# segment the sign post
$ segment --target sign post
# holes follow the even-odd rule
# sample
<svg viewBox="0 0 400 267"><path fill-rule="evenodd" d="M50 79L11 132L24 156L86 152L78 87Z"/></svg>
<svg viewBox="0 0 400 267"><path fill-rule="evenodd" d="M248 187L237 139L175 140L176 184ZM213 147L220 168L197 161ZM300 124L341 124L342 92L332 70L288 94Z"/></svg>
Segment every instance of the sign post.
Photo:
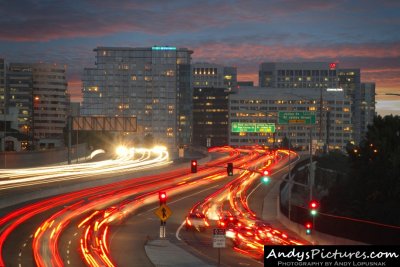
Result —
<svg viewBox="0 0 400 267"><path fill-rule="evenodd" d="M166 229L165 231L166 225L166 220L171 216L172 212L168 206L166 204L167 199L167 195L165 191L160 191L159 194L159 200L160 204L159 208L154 211L154 212L160 219L160 238L165 238L166 236Z"/></svg>
<svg viewBox="0 0 400 267"><path fill-rule="evenodd" d="M216 228L218 229L213 229L213 246L214 248L218 248L218 266L220 266L220 257L221 259L220 252L220 248L225 248L226 246L226 230L224 229Z"/></svg>

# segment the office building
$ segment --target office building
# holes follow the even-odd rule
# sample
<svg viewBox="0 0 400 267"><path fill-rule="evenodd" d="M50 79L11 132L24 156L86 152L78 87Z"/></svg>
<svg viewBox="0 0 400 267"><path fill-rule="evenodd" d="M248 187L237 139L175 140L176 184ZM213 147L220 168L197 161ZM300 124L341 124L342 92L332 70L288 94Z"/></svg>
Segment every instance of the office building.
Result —
<svg viewBox="0 0 400 267"><path fill-rule="evenodd" d="M138 129L137 133L129 134L129 138L142 138L146 135L152 135L157 142L168 146L172 152L179 146L190 144L192 129L192 96L190 64L192 51L185 48L180 48L165 46L154 46L146 48L114 47L97 47L94 51L96 55L96 68L84 68L83 83L83 101L81 109L81 115L102 116L136 116Z"/></svg>
<svg viewBox="0 0 400 267"><path fill-rule="evenodd" d="M33 142L33 106L33 80L32 67L28 64L14 63L10 63L8 67L6 78L7 94L6 93L7 103L7 108L15 107L17 116L17 124L15 129L29 137L29 140Z"/></svg>
<svg viewBox="0 0 400 267"><path fill-rule="evenodd" d="M67 94L66 67L55 64L41 63L36 63L31 65L33 81L33 122L35 145L42 149L45 148L64 147L64 132L66 125L69 100Z"/></svg>
<svg viewBox="0 0 400 267"><path fill-rule="evenodd" d="M350 69L342 69L338 70L338 86L344 89L347 96L351 99L353 104L351 108L352 114L352 122L354 131L353 134L354 141L358 144L362 138L362 132L361 125L366 123L362 122L361 113L361 76L360 69L352 68Z"/></svg>
<svg viewBox="0 0 400 267"><path fill-rule="evenodd" d="M237 72L235 67L226 67L221 65L210 63L194 63L192 67L193 95L193 145L210 147L213 146L222 146L228 144L228 96L231 91L237 87Z"/></svg>
<svg viewBox="0 0 400 267"><path fill-rule="evenodd" d="M339 68L338 63L316 62L299 62L295 63L263 63L260 65L259 78L260 86L270 88L319 88L323 89L332 88L341 88L345 91L345 96L351 101L352 105L351 107L353 131L353 141L359 143L363 138L365 134L365 127L371 122L370 118L366 118L362 113L363 99L361 87L361 77L359 68ZM375 102L371 108L371 102L368 102L368 110L375 110ZM365 98L369 99L374 96L370 95ZM321 97L324 97L321 92ZM370 92L368 89L366 92Z"/></svg>
<svg viewBox="0 0 400 267"><path fill-rule="evenodd" d="M0 114L5 114L5 106L6 102L5 101L6 83L6 63L4 59L0 58Z"/></svg>
<svg viewBox="0 0 400 267"><path fill-rule="evenodd" d="M256 144L270 146L279 146L282 142L285 136L289 139L292 147L304 150L309 149L310 139L310 125L306 125L302 123L278 124L278 120L279 112L315 112L315 124L311 124L311 133L313 146L322 151L325 144L330 149L337 149L344 150L347 142L352 140L351 107L351 102L346 96L344 91L338 90L334 91L323 89L324 96L322 106L320 96L321 92L321 88L268 88L270 89L255 87L241 87L236 94L229 95L229 144L238 146ZM232 127L233 123L273 123L276 127L276 133L262 132L233 132Z"/></svg>
<svg viewBox="0 0 400 267"><path fill-rule="evenodd" d="M360 129L361 129L360 133L361 139L365 137L368 130L368 125L372 125L374 116L376 115L375 108L375 83L371 82L361 83L360 104L360 123L361 121Z"/></svg>
<svg viewBox="0 0 400 267"><path fill-rule="evenodd" d="M66 124L66 119L68 103L67 92L67 85L64 66L60 67L55 64L35 63L9 63L7 66L2 60L0 65L3 79L0 79L0 88L2 104L2 108L1 112L6 114L3 118L7 125L7 131L6 135L13 133L18 132L18 139L24 142L17 145L23 150L36 148L51 148L64 146L64 131Z"/></svg>
<svg viewBox="0 0 400 267"><path fill-rule="evenodd" d="M261 63L259 71L259 86L267 88L338 88L337 71L337 63L315 62L292 62L290 63Z"/></svg>

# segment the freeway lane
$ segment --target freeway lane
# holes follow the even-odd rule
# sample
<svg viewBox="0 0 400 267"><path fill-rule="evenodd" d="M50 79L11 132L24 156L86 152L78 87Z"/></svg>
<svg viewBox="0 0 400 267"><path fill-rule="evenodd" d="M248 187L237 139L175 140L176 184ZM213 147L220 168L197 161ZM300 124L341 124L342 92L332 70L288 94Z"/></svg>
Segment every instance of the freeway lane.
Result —
<svg viewBox="0 0 400 267"><path fill-rule="evenodd" d="M16 251L20 250L18 248L28 251L21 254L25 257L31 257L31 253L29 253L29 246L27 245L23 248L20 243L17 248L11 249L12 251ZM8 244L6 244L6 248L12 247L14 246L14 242L16 239L19 240L26 240L28 236L24 235L26 236L19 236L15 238L10 239ZM51 203L56 205L58 207L61 205L70 205L74 204L67 201L63 201L65 202L57 203ZM17 258L10 258L8 262L10 263L8 264L12 264L18 261ZM15 255L12 253L4 253L4 250L2 254L2 255L8 257L11 255ZM44 208L43 207L47 209L51 207L46 207L45 203L44 205L40 206L40 209ZM160 178L156 176L152 179L155 179L159 180ZM83 199L90 200L87 196ZM100 190L106 190L107 192L107 187ZM77 250L72 249L69 251L73 251L75 252ZM124 187L122 184L118 186L120 187ZM99 193L95 192L94 192L95 195ZM49 217L46 213L47 216L43 216L45 217ZM32 230L31 233L36 231ZM139 180L135 180L136 183ZM43 211L39 210L37 211L41 212ZM21 232L23 231L17 231L19 232L17 233ZM184 171L187 171L187 167L186 170ZM114 188L115 186L111 187ZM15 232L14 230L13 235Z"/></svg>
<svg viewBox="0 0 400 267"><path fill-rule="evenodd" d="M113 227L111 238L111 254L115 258L116 266L140 266L144 267L153 265L149 260L144 249L144 245L148 239L158 239L160 222L154 213L154 209L158 207L158 202L148 206L136 215L131 217L125 222L121 226ZM173 213L167 222L166 229L167 238L172 242L201 258L208 263L215 265L217 258L217 249L213 249L210 240L212 233L210 229L202 233L190 231L182 231L182 237L187 242L195 247L190 247L184 242L177 240L175 236L177 230L184 220L192 206L225 185L232 178L213 184L207 184L189 192L170 197L167 203ZM263 266L259 262L240 254L234 252L233 250L227 248L222 250L222 258L223 266ZM171 257L179 257L179 255L171 255Z"/></svg>

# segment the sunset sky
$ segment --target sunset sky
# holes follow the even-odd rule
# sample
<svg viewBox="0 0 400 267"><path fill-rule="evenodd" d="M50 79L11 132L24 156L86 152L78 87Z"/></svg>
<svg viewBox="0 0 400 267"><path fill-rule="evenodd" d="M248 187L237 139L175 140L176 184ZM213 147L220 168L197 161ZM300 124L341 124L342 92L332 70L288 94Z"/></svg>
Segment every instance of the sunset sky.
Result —
<svg viewBox="0 0 400 267"><path fill-rule="evenodd" d="M93 67L95 60L94 47L102 46L146 47L156 45L165 45L188 48L194 51L193 62L204 61L237 66L239 80L252 80L258 84L258 67L261 62L298 61L317 61L338 62L340 67L354 67L361 68L363 82L376 81L378 94L393 93L400 93L400 0L394 0L346 0L325 1L321 0L229 1L195 1L183 0L157 1L153 0L133 1L73 0L69 1L33 0L20 0L12 1L0 0L0 56L11 62L48 62L66 65L70 92L74 100L80 100L81 78L84 67ZM400 97L378 95L377 109L380 114L392 113L400 116Z"/></svg>

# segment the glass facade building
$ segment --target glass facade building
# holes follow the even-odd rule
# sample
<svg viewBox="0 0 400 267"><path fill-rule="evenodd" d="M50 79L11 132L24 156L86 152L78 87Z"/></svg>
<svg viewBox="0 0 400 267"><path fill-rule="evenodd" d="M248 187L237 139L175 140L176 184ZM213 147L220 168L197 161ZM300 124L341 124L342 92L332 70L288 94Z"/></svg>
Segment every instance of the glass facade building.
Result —
<svg viewBox="0 0 400 267"><path fill-rule="evenodd" d="M237 71L235 67L227 67L212 63L196 63L192 65L193 93L193 144L197 146L204 146L208 147L215 146L222 146L228 144L228 97L231 91L237 87Z"/></svg>
<svg viewBox="0 0 400 267"><path fill-rule="evenodd" d="M191 140L192 102L192 95L190 69L190 64L192 51L185 48L156 46L147 48L111 47L97 47L94 51L96 55L96 68L84 68L83 83L83 101L81 109L81 115L100 116L137 116L138 131L133 136L140 138L150 134L159 143L174 149L178 146L190 144Z"/></svg>

